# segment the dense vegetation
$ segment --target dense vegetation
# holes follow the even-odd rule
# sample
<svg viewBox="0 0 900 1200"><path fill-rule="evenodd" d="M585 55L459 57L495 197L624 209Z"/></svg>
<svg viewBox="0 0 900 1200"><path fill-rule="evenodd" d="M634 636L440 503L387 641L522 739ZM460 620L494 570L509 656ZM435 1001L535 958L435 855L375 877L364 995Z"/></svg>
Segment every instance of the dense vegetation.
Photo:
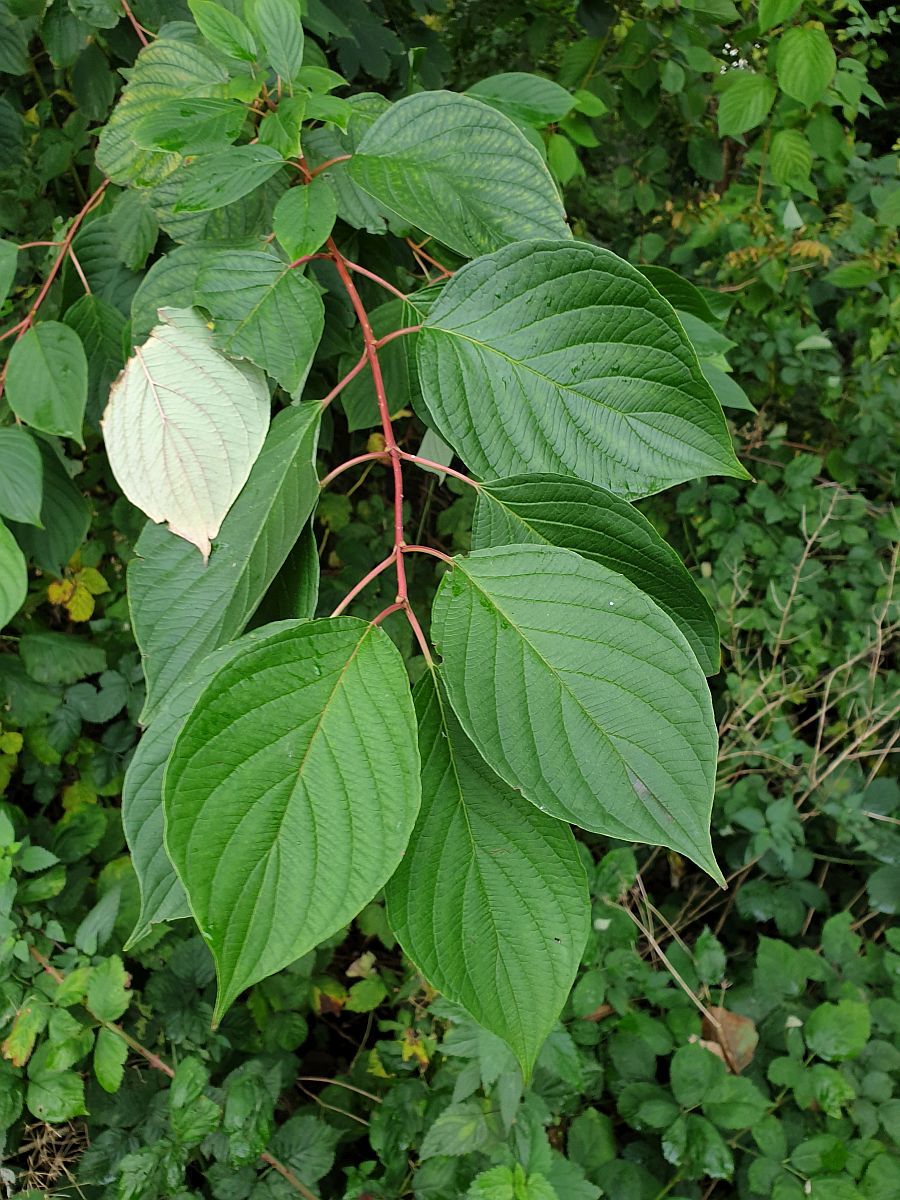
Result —
<svg viewBox="0 0 900 1200"><path fill-rule="evenodd" d="M134 565L165 532L128 502L109 465L99 424L112 382L156 322L156 309L199 307L227 329L228 274L209 255L261 249L273 230L292 258L316 249L328 234L301 214L286 223L277 175L213 210L201 196L226 180L196 173L191 204L165 179L130 179L137 144L116 105L143 46L188 47L165 84L180 102L201 62L242 102L243 29L266 45L263 15L295 11L291 3L0 0L0 274L4 399L0 414L0 678L0 1182L10 1194L100 1197L559 1200L751 1197L888 1200L900 1194L900 933L900 790L890 764L897 737L895 433L900 418L898 249L897 10L842 0L647 0L643 4L307 2L301 82L256 148L294 156L300 118L310 168L348 153L385 102L442 88L465 92L515 121L561 190L576 238L614 250L671 300L727 417L738 457L755 478L696 478L639 501L638 508L687 562L719 625L723 669L710 680L721 745L712 837L726 892L682 854L578 831L593 920L572 990L526 1084L512 1049L427 985L396 944L380 893L348 926L241 995L213 1030L214 959L178 897L149 897L137 835L123 828L121 796L138 743L149 773L162 766L142 728L155 704L182 722L195 698L181 662L146 692ZM311 609L326 617L394 545L394 494L374 389L363 373L329 407L319 435L320 475L350 456L370 458L333 481L257 612L223 620L217 641ZM408 294L442 283L471 256L459 242L383 221L337 164L328 176L340 199L331 223L342 252ZM309 264L329 321L311 364L266 345L282 396L326 397L359 357L360 343L334 262ZM463 480L417 471L406 487L408 538L450 556L472 549L475 494ZM397 440L404 452L451 465L400 339L383 348ZM188 153L231 118L221 104L142 125L143 145ZM421 319L365 276L356 280L378 336ZM408 600L426 614L446 564L426 555L409 559ZM352 613L369 621L393 604L386 572L356 598ZM396 616L384 625L414 675L424 671L413 630ZM268 40L269 66L289 78L291 39ZM82 434L66 398L83 384L88 400ZM140 583L166 607L165 581Z"/></svg>

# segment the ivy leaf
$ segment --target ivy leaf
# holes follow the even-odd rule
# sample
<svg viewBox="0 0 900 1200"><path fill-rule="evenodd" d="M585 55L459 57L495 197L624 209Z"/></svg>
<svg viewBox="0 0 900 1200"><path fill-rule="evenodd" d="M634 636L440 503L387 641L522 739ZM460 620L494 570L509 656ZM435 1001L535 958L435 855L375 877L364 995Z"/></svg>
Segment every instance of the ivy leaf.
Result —
<svg viewBox="0 0 900 1200"><path fill-rule="evenodd" d="M382 630L355 618L298 622L246 648L207 684L177 739L165 777L166 843L201 931L215 957L219 984L215 1019L219 1019L242 990L298 958L349 921L391 876L405 848L420 803L419 758L415 740L415 716L402 657Z"/></svg>
<svg viewBox="0 0 900 1200"><path fill-rule="evenodd" d="M725 89L719 99L718 110L718 129L720 136L738 137L758 125L765 119L775 100L776 88L767 76L744 70L728 71L724 78Z"/></svg>
<svg viewBox="0 0 900 1200"><path fill-rule="evenodd" d="M20 609L25 601L27 593L27 571L25 559L12 533L0 519L0 628L4 627Z"/></svg>
<svg viewBox="0 0 900 1200"><path fill-rule="evenodd" d="M181 184L174 212L203 212L221 208L233 203L257 188L274 176L285 165L282 156L270 146L258 144L233 147L210 153L199 155L180 171Z"/></svg>
<svg viewBox="0 0 900 1200"><path fill-rule="evenodd" d="M593 484L561 476L532 474L485 482L479 490L472 529L472 549L515 544L552 545L571 550L625 576L659 605L683 631L706 675L718 672L720 659L718 626L711 608L676 553L660 537L650 522L626 501Z"/></svg>
<svg viewBox="0 0 900 1200"><path fill-rule="evenodd" d="M291 259L315 252L321 247L332 231L337 215L337 202L335 194L325 178L318 176L307 185L291 188L278 202L274 211L273 226L276 237Z"/></svg>
<svg viewBox="0 0 900 1200"><path fill-rule="evenodd" d="M776 72L779 86L787 95L799 101L809 110L821 99L836 70L836 57L828 36L822 28L810 26L789 29L780 39L777 45Z"/></svg>
<svg viewBox="0 0 900 1200"><path fill-rule="evenodd" d="M672 309L640 272L607 250L581 243L528 240L469 263L449 281L430 310L416 339L422 400L435 427L475 474L483 478L527 472L570 473L632 499L692 478L712 474L749 478L735 457L721 409L701 371L696 353Z"/></svg>
<svg viewBox="0 0 900 1200"><path fill-rule="evenodd" d="M668 846L685 855L721 882L722 877L713 857L709 829L716 754L715 724L705 679L687 641L670 618L624 577L564 549L522 545L478 551L459 561L442 580L434 604L433 635L441 653L449 697L462 726L494 770L546 813L608 836Z"/></svg>
<svg viewBox="0 0 900 1200"><path fill-rule="evenodd" d="M320 495L314 459L322 407L316 403L287 408L275 417L261 452L238 499L224 522L206 567L189 543L148 522L137 543L127 578L134 635L141 650L147 685L147 697L141 720L149 723L178 682L187 679L205 656L240 633L256 609L288 555Z"/></svg>
<svg viewBox="0 0 900 1200"><path fill-rule="evenodd" d="M209 311L215 321L215 344L230 356L246 358L262 368L292 394L297 394L305 381L324 329L324 308L317 287L297 270L292 270L272 255L261 252L234 250L217 253L200 269L195 286L195 302Z"/></svg>
<svg viewBox="0 0 900 1200"><path fill-rule="evenodd" d="M46 433L70 437L82 443L82 428L87 397L88 368L83 346L74 330L59 322L47 321L32 327L14 344L9 356L6 381L6 393L10 407L18 417L32 427Z"/></svg>
<svg viewBox="0 0 900 1200"><path fill-rule="evenodd" d="M25 429L17 426L0 427L0 516L41 527L40 513L42 500L43 467L41 456L35 441Z"/></svg>
<svg viewBox="0 0 900 1200"><path fill-rule="evenodd" d="M213 348L210 332L204 322L190 310L160 310L165 323L157 326L143 346L139 347L111 391L110 400L101 423L112 472L127 497L156 523L167 521L170 530L198 547L205 562L223 519L246 481L265 437L269 418L269 394L264 380L254 369L231 364Z"/></svg>
<svg viewBox="0 0 900 1200"><path fill-rule="evenodd" d="M296 78L303 66L304 36L301 20L301 7L298 0L248 0L246 7L248 17L255 29L265 50L266 61L279 77L289 82Z"/></svg>
<svg viewBox="0 0 900 1200"><path fill-rule="evenodd" d="M422 772L423 806L402 862L386 889L389 923L404 950L438 991L466 1008L480 1024L509 1043L528 1078L544 1039L553 1027L574 980L588 933L590 906L584 871L574 839L564 824L538 812L492 772L463 731L430 673L420 682L415 693Z"/></svg>
<svg viewBox="0 0 900 1200"><path fill-rule="evenodd" d="M563 238L569 234L558 192L540 155L508 117L470 97L439 90L421 92L398 101L379 117L361 140L347 168L352 179L382 205L466 257L474 257L519 240L541 236Z"/></svg>

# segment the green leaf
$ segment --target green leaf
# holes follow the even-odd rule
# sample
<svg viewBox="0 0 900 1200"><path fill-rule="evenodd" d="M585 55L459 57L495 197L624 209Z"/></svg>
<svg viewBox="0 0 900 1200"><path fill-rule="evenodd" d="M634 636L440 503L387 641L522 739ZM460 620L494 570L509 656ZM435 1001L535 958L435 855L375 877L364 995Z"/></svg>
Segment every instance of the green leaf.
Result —
<svg viewBox="0 0 900 1200"><path fill-rule="evenodd" d="M188 0L189 6L196 23L204 37L209 43L235 59L252 62L256 56L256 44L250 31L239 17L223 5L213 0Z"/></svg>
<svg viewBox="0 0 900 1200"><path fill-rule="evenodd" d="M143 121L169 101L182 102L191 97L211 97L221 93L228 80L228 74L218 59L198 44L166 34L165 30L141 51L134 65L128 72L128 83L101 134L96 158L98 167L115 183L149 186L165 178L178 168L182 160L178 154L144 148L137 135Z"/></svg>
<svg viewBox="0 0 900 1200"><path fill-rule="evenodd" d="M686 639L669 617L624 577L564 549L522 545L473 552L442 579L434 604L433 636L443 658L448 694L461 724L494 770L549 815L622 839L665 845L689 857L721 883L711 846L709 828L717 742L711 702L703 675Z"/></svg>
<svg viewBox="0 0 900 1200"><path fill-rule="evenodd" d="M725 77L725 89L719 99L718 110L718 130L720 136L738 137L761 123L770 111L776 97L776 88L768 77L745 70L731 70Z"/></svg>
<svg viewBox="0 0 900 1200"><path fill-rule="evenodd" d="M900 913L900 865L885 865L873 871L869 878L867 886L870 905L875 911L892 914Z"/></svg>
<svg viewBox="0 0 900 1200"><path fill-rule="evenodd" d="M95 1075L102 1088L109 1093L116 1093L120 1088L124 1075L124 1068L128 1053L128 1047L125 1041L110 1029L103 1027L98 1031L93 1058L93 1066Z"/></svg>
<svg viewBox="0 0 900 1200"><path fill-rule="evenodd" d="M859 259L843 263L829 271L825 278L826 282L838 287L848 288L865 287L879 277L879 271L871 262L864 259Z"/></svg>
<svg viewBox="0 0 900 1200"><path fill-rule="evenodd" d="M292 395L298 395L304 384L324 328L324 308L318 289L297 270L291 269L273 255L262 252L234 250L220 252L209 258L199 271L195 287L195 302L209 311L214 320L215 345L231 356L246 358L260 366Z"/></svg>
<svg viewBox="0 0 900 1200"><path fill-rule="evenodd" d="M18 248L17 244L5 239L0 238L0 306L5 301L13 284L17 266Z"/></svg>
<svg viewBox="0 0 900 1200"><path fill-rule="evenodd" d="M43 466L39 450L34 440L25 429L17 426L0 427L0 515L21 522L37 526L41 526L40 515L42 496Z"/></svg>
<svg viewBox="0 0 900 1200"><path fill-rule="evenodd" d="M521 242L465 266L446 284L416 339L423 402L437 430L475 474L483 478L535 471L575 475L629 498L644 496L698 475L719 474L747 478L734 453L720 406L703 376L695 353L673 310L640 272L607 250L580 242Z"/></svg>
<svg viewBox="0 0 900 1200"><path fill-rule="evenodd" d="M871 1031L871 1020L868 1006L862 1002L850 1000L841 1000L836 1003L824 1003L815 1008L806 1020L804 1034L808 1048L826 1061L840 1061L858 1056L868 1041Z"/></svg>
<svg viewBox="0 0 900 1200"><path fill-rule="evenodd" d="M777 132L772 139L769 162L773 180L779 184L801 186L808 181L812 165L812 151L809 141L798 129L785 129Z"/></svg>
<svg viewBox="0 0 900 1200"><path fill-rule="evenodd" d="M101 422L111 469L127 498L157 523L167 520L170 530L198 547L205 561L224 518L247 479L264 440L269 421L270 397L263 376L248 366L232 364L214 349L208 326L192 310L160 310L163 321L136 352L110 392L110 399Z"/></svg>
<svg viewBox="0 0 900 1200"><path fill-rule="evenodd" d="M349 165L350 177L381 204L466 257L474 257L518 240L540 236L563 238L569 234L559 196L539 153L507 117L471 98L443 91L428 91L403 98L378 118L362 139Z"/></svg>
<svg viewBox="0 0 900 1200"><path fill-rule="evenodd" d="M158 312L160 308L190 308L193 304L196 277L203 264L219 250L224 249L222 244L201 242L177 246L152 264L134 295L131 306L132 336L135 345L145 340L159 320Z"/></svg>
<svg viewBox="0 0 900 1200"><path fill-rule="evenodd" d="M206 568L190 544L149 522L138 540L128 571L128 590L134 634L141 651L147 683L147 699L140 721L149 722L178 681L186 679L206 655L241 632L280 569L319 497L314 457L322 408L314 403L286 409L275 418L264 446L237 501L224 522Z"/></svg>
<svg viewBox="0 0 900 1200"><path fill-rule="evenodd" d="M781 25L787 22L801 6L802 0L759 0L759 9L757 21L759 32L763 33L775 26Z"/></svg>
<svg viewBox="0 0 900 1200"><path fill-rule="evenodd" d="M58 1073L43 1072L29 1080L26 1095L26 1102L30 1111L38 1120L52 1124L65 1122L76 1116L86 1114L83 1080L75 1072L66 1070Z"/></svg>
<svg viewBox="0 0 900 1200"><path fill-rule="evenodd" d="M679 1116L662 1138L662 1149L665 1159L681 1168L683 1176L688 1179L727 1179L732 1176L734 1169L733 1157L730 1149L713 1125L702 1117L692 1114Z"/></svg>
<svg viewBox="0 0 900 1200"><path fill-rule="evenodd" d="M714 366L709 362L701 362L701 368L705 378L710 385L722 407L752 412L757 411L745 392L736 382L732 376Z"/></svg>
<svg viewBox="0 0 900 1200"><path fill-rule="evenodd" d="M72 328L55 321L46 321L32 327L14 344L9 356L6 381L6 395L12 411L30 426L46 433L70 437L81 443L88 379L87 361L81 341Z"/></svg>
<svg viewBox="0 0 900 1200"><path fill-rule="evenodd" d="M271 147L257 144L233 147L193 158L179 173L180 186L174 212L203 212L225 207L258 188L285 166L283 157Z"/></svg>
<svg viewBox="0 0 900 1200"><path fill-rule="evenodd" d="M54 684L73 684L87 676L103 672L107 666L106 652L102 647L76 635L45 631L25 634L20 640L19 648L22 661L30 677L39 683Z"/></svg>
<svg viewBox="0 0 900 1200"><path fill-rule="evenodd" d="M92 971L88 981L86 993L86 1006L95 1017L102 1021L115 1021L125 1012L130 1003L132 994L129 989L130 977L126 972L121 959L116 954L102 960Z"/></svg>
<svg viewBox="0 0 900 1200"><path fill-rule="evenodd" d="M110 385L124 365L125 359L124 339L126 320L119 310L98 296L86 294L67 309L63 319L77 333L83 344L88 363L88 394L87 419L90 424L96 425L108 397Z"/></svg>
<svg viewBox="0 0 900 1200"><path fill-rule="evenodd" d="M142 939L154 924L188 917L190 913L184 891L165 850L163 811L163 780L166 764L176 739L198 697L219 669L232 660L245 647L274 632L271 625L250 633L210 654L172 686L165 703L141 739L127 768L122 790L122 821L141 895L141 910L129 941L129 947Z"/></svg>
<svg viewBox="0 0 900 1200"><path fill-rule="evenodd" d="M347 99L353 113L345 135L333 126L304 130L304 145L310 166L314 167L334 157L346 154L353 154L368 130L390 106L390 102L379 93L362 93ZM352 180L348 162L341 162L329 167L325 176L337 197L338 214L343 221L352 227L376 234L385 234L390 217L386 210Z"/></svg>
<svg viewBox="0 0 900 1200"><path fill-rule="evenodd" d="M19 545L30 560L53 575L60 576L65 565L84 539L90 522L90 510L84 496L72 481L60 454L44 439L38 437L37 442L42 461L43 485L40 519L42 528L16 523L12 526Z"/></svg>
<svg viewBox="0 0 900 1200"><path fill-rule="evenodd" d="M836 57L828 36L822 28L810 26L789 29L779 40L776 49L777 60L776 71L779 86L787 95L799 101L809 110L821 99L836 70Z"/></svg>
<svg viewBox="0 0 900 1200"><path fill-rule="evenodd" d="M713 1083L702 1099L703 1113L718 1127L731 1130L751 1128L764 1118L770 1101L750 1079L728 1074Z"/></svg>
<svg viewBox="0 0 900 1200"><path fill-rule="evenodd" d="M235 100L197 97L184 97L165 101L135 123L132 136L139 145L146 148L191 155L205 153L235 141L241 133L247 118L247 109Z"/></svg>
<svg viewBox="0 0 900 1200"><path fill-rule="evenodd" d="M463 732L430 673L418 685L415 695L422 766L422 809L400 867L385 889L389 922L402 947L431 984L451 1000L464 1006L480 1024L506 1041L515 1053L527 1078L572 986L588 933L590 906L583 866L573 837L564 824L541 814L493 773Z"/></svg>
<svg viewBox="0 0 900 1200"><path fill-rule="evenodd" d="M682 276L666 267L638 264L637 268L653 285L656 289L675 309L688 313L702 321L715 325L718 321L701 290Z"/></svg>
<svg viewBox="0 0 900 1200"><path fill-rule="evenodd" d="M427 1131L420 1147L419 1157L422 1161L437 1156L456 1156L466 1154L479 1149L489 1140L490 1135L485 1116L478 1102L470 1100L463 1103L450 1105L443 1110Z"/></svg>
<svg viewBox="0 0 900 1200"><path fill-rule="evenodd" d="M129 269L138 270L143 268L156 243L159 229L156 216L150 205L148 193L132 189L123 193L118 197L110 218L110 232L119 258Z"/></svg>
<svg viewBox="0 0 900 1200"><path fill-rule="evenodd" d="M4 523L0 520L0 628L4 627L15 615L25 602L27 591L27 571L25 559L13 535Z"/></svg>
<svg viewBox="0 0 900 1200"><path fill-rule="evenodd" d="M318 176L305 186L294 187L282 196L275 208L273 226L276 237L289 256L293 259L312 253L319 249L330 235L337 216L337 202L335 194L325 178Z"/></svg>
<svg viewBox="0 0 900 1200"><path fill-rule="evenodd" d="M552 80L524 72L510 72L490 76L469 87L465 94L499 110L516 122L540 129L552 123L559 122L573 107L576 99L567 91Z"/></svg>
<svg viewBox="0 0 900 1200"><path fill-rule="evenodd" d="M715 617L706 600L677 555L658 534L652 525L629 503L596 485L563 476L530 474L485 482L478 492L472 532L472 549L515 544L543 544L570 550L624 576L654 600L682 630L706 675L719 670L719 635Z"/></svg>
<svg viewBox="0 0 900 1200"><path fill-rule="evenodd" d="M352 617L298 623L247 648L217 674L201 695L177 739L164 781L167 848L189 897L192 912L215 957L219 984L215 1016L219 1019L242 990L298 958L351 919L393 873L405 848L420 803L419 758L415 740L415 717L403 660L384 631Z"/></svg>
<svg viewBox="0 0 900 1200"><path fill-rule="evenodd" d="M691 1108L700 1104L708 1093L726 1074L724 1063L714 1054L697 1043L690 1043L676 1050L670 1064L670 1085L675 1098L683 1108Z"/></svg>
<svg viewBox="0 0 900 1200"><path fill-rule="evenodd" d="M289 82L296 78L303 64L304 36L301 20L301 5L298 0L247 0L246 9L248 17L257 33L264 48L266 61L279 77Z"/></svg>

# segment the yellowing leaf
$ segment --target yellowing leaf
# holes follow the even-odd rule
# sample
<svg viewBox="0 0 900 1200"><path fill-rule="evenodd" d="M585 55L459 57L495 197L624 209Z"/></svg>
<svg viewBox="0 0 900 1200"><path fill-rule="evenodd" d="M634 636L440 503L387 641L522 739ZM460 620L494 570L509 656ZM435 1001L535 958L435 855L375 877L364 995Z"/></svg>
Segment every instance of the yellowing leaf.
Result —
<svg viewBox="0 0 900 1200"><path fill-rule="evenodd" d="M73 581L69 580L55 581L48 586L47 591L47 596L50 603L57 605L65 605L71 598L75 589L75 585Z"/></svg>
<svg viewBox="0 0 900 1200"><path fill-rule="evenodd" d="M94 599L90 591L79 582L75 587L72 595L65 605L71 619L76 622L84 622L89 620L93 614L95 605Z"/></svg>
<svg viewBox="0 0 900 1200"><path fill-rule="evenodd" d="M109 585L100 572L96 568L86 567L79 572L78 579L78 583L94 596L106 593L110 590Z"/></svg>

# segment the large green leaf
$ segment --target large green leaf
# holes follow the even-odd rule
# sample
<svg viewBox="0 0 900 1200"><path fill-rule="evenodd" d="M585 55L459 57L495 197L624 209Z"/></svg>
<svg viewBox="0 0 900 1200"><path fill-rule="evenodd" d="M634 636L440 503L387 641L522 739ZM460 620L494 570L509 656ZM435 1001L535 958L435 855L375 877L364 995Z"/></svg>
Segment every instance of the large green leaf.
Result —
<svg viewBox="0 0 900 1200"><path fill-rule="evenodd" d="M457 563L441 582L435 601L432 632L443 661L448 694L461 724L493 769L547 814L620 839L666 845L692 859L721 882L712 851L709 828L716 760L716 729L705 679L689 644L674 622L631 582L595 562L556 547L523 545L477 551Z"/></svg>
<svg viewBox="0 0 900 1200"><path fill-rule="evenodd" d="M556 82L527 72L509 72L494 75L479 81L468 88L466 94L504 113L516 122L538 128L561 121L572 108L575 102L574 97Z"/></svg>
<svg viewBox="0 0 900 1200"><path fill-rule="evenodd" d="M85 349L88 365L88 401L86 416L90 424L97 425L108 396L110 385L124 365L125 355L124 341L126 320L119 310L98 296L86 294L67 309L63 319L79 336Z"/></svg>
<svg viewBox="0 0 900 1200"><path fill-rule="evenodd" d="M203 212L224 207L252 192L266 182L285 165L282 156L270 146L256 144L230 147L196 157L180 169L178 198L174 207L175 212Z"/></svg>
<svg viewBox="0 0 900 1200"><path fill-rule="evenodd" d="M822 97L836 70L836 56L827 33L821 28L810 26L791 28L782 36L777 45L777 75L779 86L789 96L798 100L809 110Z"/></svg>
<svg viewBox="0 0 900 1200"><path fill-rule="evenodd" d="M278 76L288 84L299 74L303 63L304 37L301 21L302 6L298 0L247 0L246 7L248 18L256 31L265 51L265 60Z"/></svg>
<svg viewBox="0 0 900 1200"><path fill-rule="evenodd" d="M324 176L319 176L306 185L294 187L284 194L276 206L273 221L274 232L279 242L292 259L312 253L321 247L332 231L337 215L337 200L335 192Z"/></svg>
<svg viewBox="0 0 900 1200"><path fill-rule="evenodd" d="M765 119L775 100L776 88L767 76L746 70L732 70L723 77L724 90L719 99L718 112L718 128L720 136L737 137L759 124Z"/></svg>
<svg viewBox="0 0 900 1200"><path fill-rule="evenodd" d="M706 675L718 672L720 658L718 626L711 608L676 553L662 539L649 521L627 502L598 486L575 479L549 475L524 475L486 482L479 491L472 531L472 549L531 543L556 546L571 550L625 576L659 605L682 630Z"/></svg>
<svg viewBox="0 0 900 1200"><path fill-rule="evenodd" d="M590 904L584 870L572 832L565 824L541 813L493 773L463 731L430 673L418 685L415 694L422 772L422 807L406 853L386 890L389 922L402 947L433 986L450 999L463 1005L482 1025L509 1043L528 1077L541 1045L553 1026L572 986L589 930Z"/></svg>
<svg viewBox="0 0 900 1200"><path fill-rule="evenodd" d="M607 250L581 243L541 241L521 242L468 264L450 280L429 313L417 338L419 377L424 403L438 431L479 477L537 471L575 475L630 498L647 495L687 479L710 474L748 477L735 457L721 408L701 372L697 357L671 306L640 272Z"/></svg>
<svg viewBox="0 0 900 1200"><path fill-rule="evenodd" d="M0 516L37 526L41 525L42 484L43 470L41 456L35 441L25 429L19 426L0 427Z"/></svg>
<svg viewBox="0 0 900 1200"><path fill-rule="evenodd" d="M205 561L223 519L246 481L263 443L269 422L270 396L263 375L251 367L231 363L214 348L207 324L193 310L160 310L163 321L136 351L111 391L102 426L111 469L126 496L155 522L168 521L169 529L198 547Z"/></svg>
<svg viewBox="0 0 900 1200"><path fill-rule="evenodd" d="M466 257L475 257L521 239L539 237L566 237L568 230L558 192L540 155L509 118L473 98L443 91L426 91L401 99L383 114L363 137L348 167L351 178L385 207Z"/></svg>
<svg viewBox="0 0 900 1200"><path fill-rule="evenodd" d="M218 671L240 653L245 646L254 644L276 630L271 625L250 633L209 655L181 680L175 683L158 715L141 739L126 772L122 793L122 823L140 888L141 910L128 944L135 944L146 935L153 924L188 917L190 912L184 891L166 852L164 842L163 783L165 767L176 739L199 695Z"/></svg>
<svg viewBox="0 0 900 1200"><path fill-rule="evenodd" d="M138 144L147 148L179 153L183 155L202 153L221 148L237 139L247 119L247 109L235 100L196 97L186 97L165 101L137 122L132 133Z"/></svg>
<svg viewBox="0 0 900 1200"><path fill-rule="evenodd" d="M4 627L20 609L25 600L27 592L27 571L24 557L13 535L0 519L0 630Z"/></svg>
<svg viewBox="0 0 900 1200"><path fill-rule="evenodd" d="M324 328L324 307L318 290L312 282L269 253L227 249L211 257L200 270L195 284L195 302L208 310L214 319L216 344L230 356L247 358L261 367L291 394L297 394L305 381Z"/></svg>
<svg viewBox="0 0 900 1200"><path fill-rule="evenodd" d="M206 50L196 43L163 33L141 51L133 67L126 71L128 82L107 124L101 133L97 154L99 168L116 183L149 186L171 174L183 161L177 153L145 149L138 138L142 123L168 101L183 101L189 97L221 97L228 80L226 69Z"/></svg>
<svg viewBox="0 0 900 1200"><path fill-rule="evenodd" d="M219 984L215 1016L220 1017L242 989L287 965L348 922L390 877L401 858L419 807L420 787L414 711L403 659L383 630L353 617L296 623L241 651L204 689L176 742L164 781L166 845L186 891L201 933L215 956Z"/></svg>
<svg viewBox="0 0 900 1200"><path fill-rule="evenodd" d="M149 722L179 680L187 678L202 658L240 633L280 569L318 499L315 453L321 408L317 403L288 408L275 417L261 452L238 499L224 521L206 568L192 546L159 526L148 523L137 542L135 556L128 568L128 591L134 635L141 650L147 683L147 700L140 720Z"/></svg>
<svg viewBox="0 0 900 1200"><path fill-rule="evenodd" d="M47 433L70 437L80 442L87 395L88 373L86 356L78 335L68 326L55 321L46 321L30 328L15 342L9 356L6 381L8 402L14 413L33 428Z"/></svg>
<svg viewBox="0 0 900 1200"><path fill-rule="evenodd" d="M132 336L136 344L144 341L159 320L160 308L187 308L193 305L196 279L202 266L226 246L222 244L200 242L177 246L152 264L134 295L131 306Z"/></svg>

